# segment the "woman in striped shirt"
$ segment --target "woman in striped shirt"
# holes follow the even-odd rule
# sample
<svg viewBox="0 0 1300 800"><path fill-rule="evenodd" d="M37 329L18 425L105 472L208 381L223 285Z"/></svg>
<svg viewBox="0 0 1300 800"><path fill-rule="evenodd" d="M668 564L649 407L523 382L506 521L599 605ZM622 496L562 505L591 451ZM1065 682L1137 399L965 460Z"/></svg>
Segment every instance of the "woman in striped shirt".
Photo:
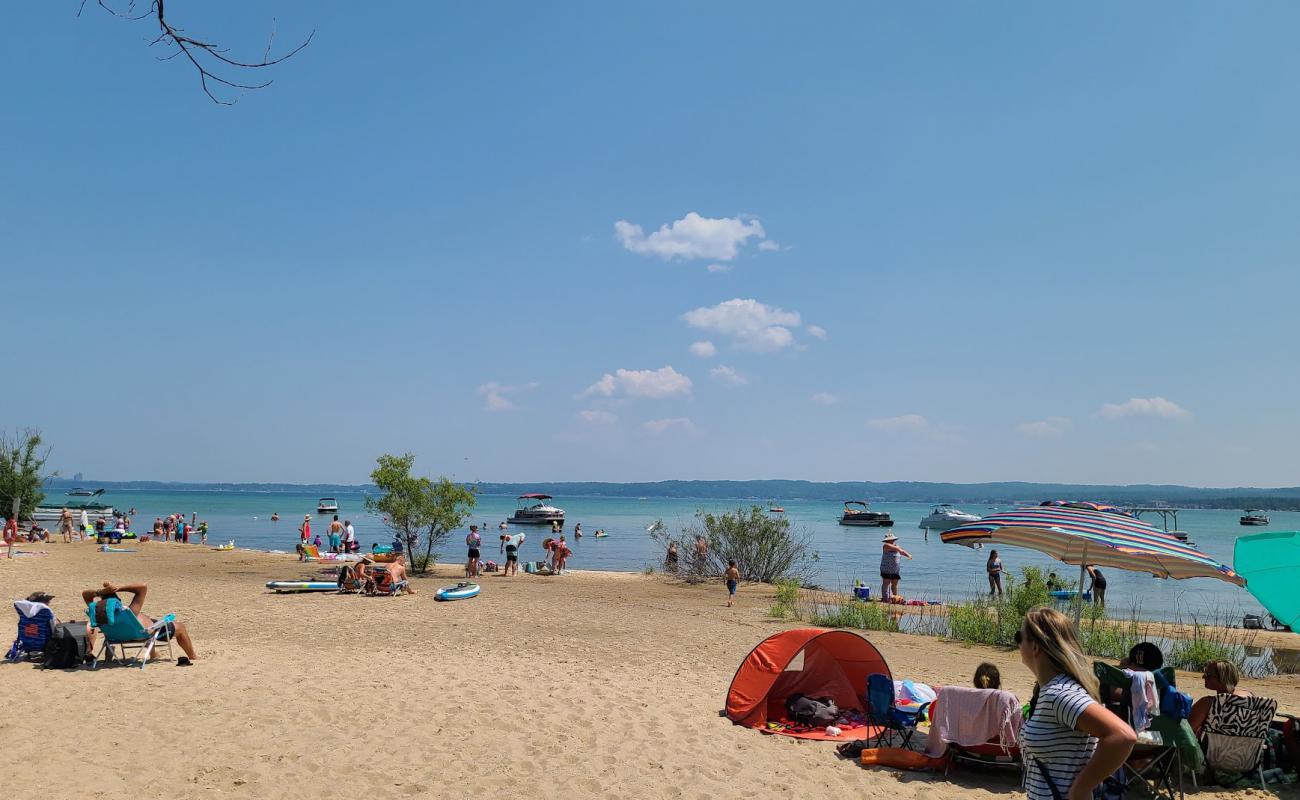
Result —
<svg viewBox="0 0 1300 800"><path fill-rule="evenodd" d="M1049 607L1030 610L1015 638L1022 660L1037 679L1037 701L1020 734L1026 765L1026 789L1029 800L1092 800L1093 790L1124 763L1137 737L1126 723L1097 702L1098 683L1083 652L1073 624L1065 615Z"/></svg>

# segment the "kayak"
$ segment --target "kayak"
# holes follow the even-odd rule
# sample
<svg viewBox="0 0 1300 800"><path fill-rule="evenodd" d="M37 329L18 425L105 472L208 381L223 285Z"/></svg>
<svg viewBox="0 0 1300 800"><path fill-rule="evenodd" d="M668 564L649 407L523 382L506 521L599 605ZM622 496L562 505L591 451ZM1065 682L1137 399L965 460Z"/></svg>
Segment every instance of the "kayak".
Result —
<svg viewBox="0 0 1300 800"><path fill-rule="evenodd" d="M1048 593L1052 598L1061 599L1073 599L1079 595L1078 590L1054 590ZM1092 598L1092 593L1089 591L1083 593L1083 599L1090 602Z"/></svg>
<svg viewBox="0 0 1300 800"><path fill-rule="evenodd" d="M478 595L480 591L480 585L473 583L460 583L455 585L447 586L440 588L435 595L435 600L440 601L449 601L472 598Z"/></svg>
<svg viewBox="0 0 1300 800"><path fill-rule="evenodd" d="M278 592L307 592L338 591L338 585L336 581L292 581L283 580L279 581L270 581L266 582L266 588Z"/></svg>

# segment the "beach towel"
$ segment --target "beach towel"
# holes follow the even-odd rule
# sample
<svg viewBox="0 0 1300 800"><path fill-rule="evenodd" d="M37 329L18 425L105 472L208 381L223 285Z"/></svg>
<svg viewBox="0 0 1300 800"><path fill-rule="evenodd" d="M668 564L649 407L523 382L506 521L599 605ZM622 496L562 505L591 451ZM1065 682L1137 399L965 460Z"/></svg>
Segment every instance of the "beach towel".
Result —
<svg viewBox="0 0 1300 800"><path fill-rule="evenodd" d="M1022 720L1022 707L1013 693L1004 690L982 689L949 686L940 688L938 698L931 708L931 728L927 744L927 752L934 757L942 754L949 743L969 747L998 741L1009 747L1016 747Z"/></svg>
<svg viewBox="0 0 1300 800"><path fill-rule="evenodd" d="M1158 698L1157 689L1153 674L1147 671L1124 670L1131 680L1132 714L1133 729L1139 733L1149 729L1152 718L1160 714L1160 704Z"/></svg>

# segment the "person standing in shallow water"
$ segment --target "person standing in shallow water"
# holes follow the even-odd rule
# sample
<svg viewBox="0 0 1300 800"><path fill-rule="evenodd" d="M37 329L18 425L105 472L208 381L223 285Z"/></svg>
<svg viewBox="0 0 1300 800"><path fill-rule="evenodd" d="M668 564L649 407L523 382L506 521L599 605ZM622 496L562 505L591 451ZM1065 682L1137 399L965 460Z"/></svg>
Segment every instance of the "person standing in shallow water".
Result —
<svg viewBox="0 0 1300 800"><path fill-rule="evenodd" d="M1107 586L1107 581L1100 569L1092 565L1087 565L1086 570L1092 581L1088 591L1092 593L1094 603L1101 608L1105 609L1105 594Z"/></svg>
<svg viewBox="0 0 1300 800"><path fill-rule="evenodd" d="M331 553L339 553L342 540L343 526L336 514L329 526L328 531L328 535L329 549Z"/></svg>
<svg viewBox="0 0 1300 800"><path fill-rule="evenodd" d="M986 568L990 589L990 598L996 594L999 598L1003 596L1002 578L1003 566L996 549L992 551L986 564Z"/></svg>
<svg viewBox="0 0 1300 800"><path fill-rule="evenodd" d="M892 602L898 590L898 584L901 579L901 567L900 556L911 560L912 556L896 544L899 538L891 532L883 538L882 556L880 566L880 572L882 580L881 593L882 602Z"/></svg>

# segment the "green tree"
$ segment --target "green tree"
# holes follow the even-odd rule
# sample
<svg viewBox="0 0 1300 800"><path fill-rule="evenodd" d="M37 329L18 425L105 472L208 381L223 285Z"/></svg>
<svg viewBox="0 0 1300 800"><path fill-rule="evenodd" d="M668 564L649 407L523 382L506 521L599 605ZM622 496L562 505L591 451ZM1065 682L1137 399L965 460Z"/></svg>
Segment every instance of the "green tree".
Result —
<svg viewBox="0 0 1300 800"><path fill-rule="evenodd" d="M12 511L16 499L19 504L19 519L29 516L45 497L42 487L45 478L42 474L50 450L41 451L42 439L38 430L28 429L11 437L0 432L0 516L7 517Z"/></svg>
<svg viewBox="0 0 1300 800"><path fill-rule="evenodd" d="M370 478L382 494L377 497L366 497L366 509L385 516L388 525L401 540L413 571L425 573L439 555L434 549L445 540L451 531L464 525L476 504L476 489L455 483L442 476L436 482L426 477L417 477L410 474L416 457L410 453L399 456L386 454L379 457Z"/></svg>

